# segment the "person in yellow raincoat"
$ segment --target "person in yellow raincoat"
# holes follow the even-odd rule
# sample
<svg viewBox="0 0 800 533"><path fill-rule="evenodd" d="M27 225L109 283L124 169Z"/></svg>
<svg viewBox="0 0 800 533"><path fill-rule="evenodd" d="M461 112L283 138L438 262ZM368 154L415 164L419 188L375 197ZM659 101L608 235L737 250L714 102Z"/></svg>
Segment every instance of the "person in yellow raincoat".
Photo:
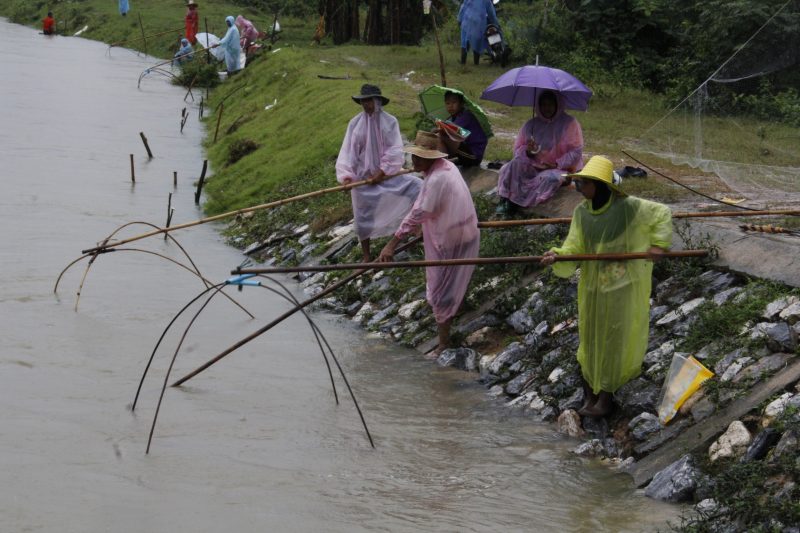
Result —
<svg viewBox="0 0 800 533"><path fill-rule="evenodd" d="M625 383L639 375L648 340L649 326L649 303L653 262L670 247L672 236L671 212L666 205L629 196L618 188L619 178L615 175L612 162L602 156L594 156L579 173L570 174L585 200L575 208L568 235L561 247L555 248L544 254L542 264L553 264L553 272L560 277L569 277L579 265L581 269L578 291L579 348L577 356L584 380L585 400L579 414L591 416L606 416L612 409L612 394ZM555 262L556 255L615 253L637 253L648 252L653 260Z"/></svg>

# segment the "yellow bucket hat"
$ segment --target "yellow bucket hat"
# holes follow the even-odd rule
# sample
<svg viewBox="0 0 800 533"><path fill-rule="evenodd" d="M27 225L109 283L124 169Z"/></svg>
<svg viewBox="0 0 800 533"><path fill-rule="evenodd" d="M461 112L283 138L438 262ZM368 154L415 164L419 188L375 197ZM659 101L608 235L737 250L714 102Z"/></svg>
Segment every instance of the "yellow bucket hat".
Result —
<svg viewBox="0 0 800 533"><path fill-rule="evenodd" d="M622 181L620 176L614 171L613 164L610 160L602 156L593 156L586 164L581 171L566 175L573 178L590 179L604 183L620 196L627 196L627 194L619 187Z"/></svg>

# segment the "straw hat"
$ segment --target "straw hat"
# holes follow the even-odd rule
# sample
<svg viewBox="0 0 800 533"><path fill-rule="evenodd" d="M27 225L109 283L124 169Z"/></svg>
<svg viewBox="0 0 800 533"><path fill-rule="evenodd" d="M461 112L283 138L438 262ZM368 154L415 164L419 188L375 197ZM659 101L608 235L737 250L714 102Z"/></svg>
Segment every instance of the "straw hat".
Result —
<svg viewBox="0 0 800 533"><path fill-rule="evenodd" d="M610 160L602 156L592 156L580 172L567 174L567 176L573 178L590 179L604 183L620 196L628 196L625 192L619 188L622 180L618 174L614 171L613 164Z"/></svg>
<svg viewBox="0 0 800 533"><path fill-rule="evenodd" d="M193 0L189 0L186 5L188 6L186 7L193 6L197 7L199 5Z"/></svg>
<svg viewBox="0 0 800 533"><path fill-rule="evenodd" d="M423 131L418 131L413 144L404 147L402 151L426 159L435 159L446 158L447 154L443 153L438 150L438 136L432 133Z"/></svg>
<svg viewBox="0 0 800 533"><path fill-rule="evenodd" d="M389 104L389 99L383 96L382 96L380 88L377 86L369 84L364 84L361 88L360 94L352 96L352 98L356 103L360 104L362 100L370 98L380 98L383 106Z"/></svg>

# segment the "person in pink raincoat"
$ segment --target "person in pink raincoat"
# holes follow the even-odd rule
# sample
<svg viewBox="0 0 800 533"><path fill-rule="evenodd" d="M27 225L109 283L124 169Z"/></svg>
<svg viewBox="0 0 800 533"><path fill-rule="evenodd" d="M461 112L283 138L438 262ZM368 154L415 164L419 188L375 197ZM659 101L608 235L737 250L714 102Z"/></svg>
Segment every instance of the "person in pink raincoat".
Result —
<svg viewBox="0 0 800 533"><path fill-rule="evenodd" d="M438 151L438 135L419 131L414 144L403 150L412 154L414 169L423 173L423 187L410 212L380 254L378 261L391 261L396 247L404 237L422 230L426 260L436 260L474 258L479 256L480 237L476 212L469 189L456 166L446 159L447 154ZM449 345L450 325L462 302L474 269L474 265L426 267L426 297L433 311L438 327L438 347L433 354L437 355Z"/></svg>
<svg viewBox="0 0 800 533"><path fill-rule="evenodd" d="M255 27L252 22L240 15L238 15L235 21L235 23L240 33L240 44L243 51L247 52L250 46L254 44L256 40L265 36L264 32L259 32Z"/></svg>
<svg viewBox="0 0 800 533"><path fill-rule="evenodd" d="M501 200L496 213L501 216L507 216L517 207L527 207L543 203L552 198L560 186L568 184L564 174L579 171L583 166L582 160L583 138L581 126L576 119L564 112L565 106L562 96L547 90L541 94L535 105L535 116L526 122L518 134L514 147L514 158L500 169L498 184L498 194Z"/></svg>
<svg viewBox="0 0 800 533"><path fill-rule="evenodd" d="M360 241L365 262L370 261L370 239L391 235L405 215L409 212L422 187L421 179L408 175L392 176L400 171L404 162L403 145L397 119L382 109L389 101L376 85L364 84L359 95L351 98L364 109L350 121L336 163L336 173L339 183L346 184L371 178L379 183L351 189L355 231Z"/></svg>

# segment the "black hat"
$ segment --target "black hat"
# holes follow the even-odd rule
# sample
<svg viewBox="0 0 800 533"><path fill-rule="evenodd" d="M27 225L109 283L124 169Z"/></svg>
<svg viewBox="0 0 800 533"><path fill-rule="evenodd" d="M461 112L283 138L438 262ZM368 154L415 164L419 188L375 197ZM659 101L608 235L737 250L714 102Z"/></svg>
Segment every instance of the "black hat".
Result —
<svg viewBox="0 0 800 533"><path fill-rule="evenodd" d="M356 103L360 104L362 100L370 98L380 98L383 106L389 103L389 99L383 96L382 96L380 88L374 85L368 84L362 85L360 94L352 96L352 98Z"/></svg>

